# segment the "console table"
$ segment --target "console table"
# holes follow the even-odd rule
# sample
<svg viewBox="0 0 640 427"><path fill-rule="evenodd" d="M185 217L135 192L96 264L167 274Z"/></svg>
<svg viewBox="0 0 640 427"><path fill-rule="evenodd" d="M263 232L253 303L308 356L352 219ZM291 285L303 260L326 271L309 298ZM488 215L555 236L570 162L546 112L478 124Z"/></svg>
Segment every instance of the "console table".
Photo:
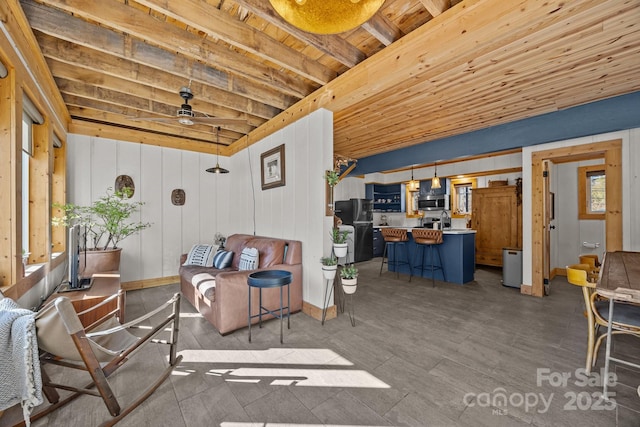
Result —
<svg viewBox="0 0 640 427"><path fill-rule="evenodd" d="M45 302L45 304L61 296L69 298L77 313L79 313L92 307L103 301L107 298L119 292L121 288L119 272L106 272L104 273L96 273L92 275L93 284L90 288L85 290L58 292L53 293ZM79 316L84 327L90 325L103 316L114 310L118 309L118 298L91 312ZM120 322L124 322L125 300L125 293L122 293L120 300L119 315Z"/></svg>

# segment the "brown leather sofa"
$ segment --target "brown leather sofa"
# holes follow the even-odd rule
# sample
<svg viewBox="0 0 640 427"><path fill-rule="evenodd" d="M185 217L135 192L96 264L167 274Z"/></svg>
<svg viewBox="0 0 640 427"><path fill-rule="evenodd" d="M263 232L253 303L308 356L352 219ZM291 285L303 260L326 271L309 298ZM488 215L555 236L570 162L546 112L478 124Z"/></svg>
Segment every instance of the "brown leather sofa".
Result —
<svg viewBox="0 0 640 427"><path fill-rule="evenodd" d="M231 267L220 270L211 267L183 266L188 254L182 254L179 271L181 290L184 297L223 335L248 325L248 275L258 270L286 270L292 273L292 282L290 286L290 294L291 314L302 309L302 246L300 241L240 234L235 234L228 237L225 243L225 249L234 253ZM257 248L259 253L259 264L257 270L238 271L241 251L246 247ZM280 291L276 288L262 290L263 306L273 310L280 307ZM257 314L259 305L258 289L252 287L252 314ZM271 318L271 314L263 315L263 320ZM286 306L286 286L284 292L284 303ZM254 318L251 323L257 323L259 318Z"/></svg>

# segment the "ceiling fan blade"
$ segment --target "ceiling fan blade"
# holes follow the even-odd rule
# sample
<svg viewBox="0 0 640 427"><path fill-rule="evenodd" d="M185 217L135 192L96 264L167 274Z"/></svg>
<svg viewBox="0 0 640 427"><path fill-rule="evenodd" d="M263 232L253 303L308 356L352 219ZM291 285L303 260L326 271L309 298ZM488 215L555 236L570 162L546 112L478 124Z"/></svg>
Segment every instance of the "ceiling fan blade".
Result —
<svg viewBox="0 0 640 427"><path fill-rule="evenodd" d="M163 117L129 117L126 119L134 121L152 121L156 122L173 123L177 123L179 119L172 117L173 118Z"/></svg>
<svg viewBox="0 0 640 427"><path fill-rule="evenodd" d="M206 117L194 117L190 119L195 123L199 124L220 125L246 124L247 122L245 119L235 118Z"/></svg>

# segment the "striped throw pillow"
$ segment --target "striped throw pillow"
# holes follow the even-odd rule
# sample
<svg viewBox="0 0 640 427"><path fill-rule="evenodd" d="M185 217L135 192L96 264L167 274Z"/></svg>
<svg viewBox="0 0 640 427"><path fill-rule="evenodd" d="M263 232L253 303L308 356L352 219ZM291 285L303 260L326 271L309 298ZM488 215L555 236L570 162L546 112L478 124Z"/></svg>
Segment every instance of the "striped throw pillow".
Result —
<svg viewBox="0 0 640 427"><path fill-rule="evenodd" d="M244 248L241 254L238 270L254 270L258 268L259 262L259 253L257 248Z"/></svg>
<svg viewBox="0 0 640 427"><path fill-rule="evenodd" d="M232 262L233 256L233 252L229 251L221 250L217 250L219 251L215 254L213 264L216 269L222 269L230 267Z"/></svg>
<svg viewBox="0 0 640 427"><path fill-rule="evenodd" d="M219 246L207 245L193 245L187 256L187 258L184 264L185 266L192 265L198 266L213 267L214 263L214 257Z"/></svg>

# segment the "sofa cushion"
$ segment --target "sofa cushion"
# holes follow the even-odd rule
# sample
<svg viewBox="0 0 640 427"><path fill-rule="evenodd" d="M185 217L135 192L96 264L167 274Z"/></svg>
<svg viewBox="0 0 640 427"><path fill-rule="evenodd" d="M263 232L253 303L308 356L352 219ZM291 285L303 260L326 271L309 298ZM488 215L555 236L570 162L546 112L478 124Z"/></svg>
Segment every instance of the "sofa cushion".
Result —
<svg viewBox="0 0 640 427"><path fill-rule="evenodd" d="M220 250L214 255L213 266L217 269L223 269L227 268L231 266L234 255L231 251Z"/></svg>
<svg viewBox="0 0 640 427"><path fill-rule="evenodd" d="M285 241L283 240L256 237L249 242L250 246L258 249L260 258L259 261L259 268L265 268L284 263L285 247Z"/></svg>
<svg viewBox="0 0 640 427"><path fill-rule="evenodd" d="M196 244L198 245L193 245L187 256L186 262L182 265L195 265L200 266L213 267L214 263L214 256L217 251L217 246L202 244Z"/></svg>
<svg viewBox="0 0 640 427"><path fill-rule="evenodd" d="M240 271L245 270L254 270L258 268L259 262L259 251L255 248L250 248L248 247L243 249L241 254L238 268Z"/></svg>

